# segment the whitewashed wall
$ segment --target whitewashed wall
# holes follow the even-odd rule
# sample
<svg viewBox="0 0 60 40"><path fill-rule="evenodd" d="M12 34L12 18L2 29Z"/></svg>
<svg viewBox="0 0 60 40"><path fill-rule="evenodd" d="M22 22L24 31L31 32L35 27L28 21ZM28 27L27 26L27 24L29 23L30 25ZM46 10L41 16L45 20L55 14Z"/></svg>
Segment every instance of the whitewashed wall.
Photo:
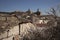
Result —
<svg viewBox="0 0 60 40"><path fill-rule="evenodd" d="M46 24L51 20L39 20L36 22L42 24L40 23L45 24Z"/></svg>
<svg viewBox="0 0 60 40"><path fill-rule="evenodd" d="M11 37L7 38L4 37L8 37L7 36L7 32L4 33L0 35L0 39L3 38L5 39L2 40L12 40L13 36L20 34L19 33L19 26L18 25L13 28L9 30L9 35L8 36L9 36ZM21 26L20 33L22 37L28 33L28 31L31 31L36 29L34 25L30 23L27 23L19 25Z"/></svg>
<svg viewBox="0 0 60 40"><path fill-rule="evenodd" d="M20 29L20 37L22 37L23 38L25 35L29 34L29 32L28 31L32 32L34 31L37 32L36 30L38 30L39 33L41 34L41 36L46 38L50 36L52 34L45 30L49 30L52 29L52 27L38 27L33 25L33 24L30 23L21 24L20 26L21 26L21 29ZM9 31L9 36L12 35L11 37L8 38L5 38L5 37L7 37L7 33L6 32L0 35L0 40L1 38L4 38L3 40L12 40L13 36L16 37L16 38L19 37L18 33L19 33L19 26L18 25L11 29L10 29L10 31ZM51 30L52 31L52 30ZM17 37L16 36L17 36Z"/></svg>
<svg viewBox="0 0 60 40"><path fill-rule="evenodd" d="M27 33L28 35L28 31L35 31L36 29L36 28L33 24L29 23L25 23L27 24L22 24L21 26L21 30L20 31L22 36L26 35Z"/></svg>

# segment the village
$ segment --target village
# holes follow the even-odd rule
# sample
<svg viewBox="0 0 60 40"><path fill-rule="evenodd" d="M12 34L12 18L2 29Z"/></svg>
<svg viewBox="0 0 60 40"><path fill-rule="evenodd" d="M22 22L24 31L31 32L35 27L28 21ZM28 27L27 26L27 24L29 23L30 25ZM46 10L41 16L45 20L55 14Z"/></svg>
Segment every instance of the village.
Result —
<svg viewBox="0 0 60 40"><path fill-rule="evenodd" d="M33 12L29 8L28 11L25 12L15 11L14 12L0 12L0 40L35 40L35 39L34 39L36 35L34 36L35 33L32 33L37 31L37 33L39 32L41 36L42 35L42 37L46 37L44 39L40 38L41 39L43 40L45 39L45 40L50 40L51 33L53 33L51 32L51 33L46 33L43 30L47 30L46 32L48 32L48 30L50 30L49 28L51 28L51 31L53 30L52 28L56 28L60 24L60 21L59 20L60 20L60 17L57 17L56 19L57 19L57 21L55 20L55 16L54 15L50 15L48 14L48 15L41 15L42 14L38 8L36 12ZM27 37L28 39L22 39L24 38ZM29 35L32 34L33 36ZM38 40L39 38L37 39L36 40ZM30 36L32 36L30 37ZM32 38L30 39L30 38ZM48 30L47 30L48 29ZM45 33L45 34L44 33ZM48 37L49 37L49 38Z"/></svg>

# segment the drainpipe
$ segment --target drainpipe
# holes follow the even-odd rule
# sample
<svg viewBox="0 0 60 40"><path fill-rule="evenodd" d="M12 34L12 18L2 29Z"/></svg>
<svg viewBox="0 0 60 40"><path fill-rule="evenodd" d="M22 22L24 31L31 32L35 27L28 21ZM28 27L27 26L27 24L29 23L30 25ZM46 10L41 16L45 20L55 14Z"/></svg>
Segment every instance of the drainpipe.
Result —
<svg viewBox="0 0 60 40"><path fill-rule="evenodd" d="M19 24L19 36L20 34L20 22Z"/></svg>
<svg viewBox="0 0 60 40"><path fill-rule="evenodd" d="M9 30L7 30L7 37L8 39L9 31Z"/></svg>
<svg viewBox="0 0 60 40"><path fill-rule="evenodd" d="M13 39L14 40L14 36Z"/></svg>

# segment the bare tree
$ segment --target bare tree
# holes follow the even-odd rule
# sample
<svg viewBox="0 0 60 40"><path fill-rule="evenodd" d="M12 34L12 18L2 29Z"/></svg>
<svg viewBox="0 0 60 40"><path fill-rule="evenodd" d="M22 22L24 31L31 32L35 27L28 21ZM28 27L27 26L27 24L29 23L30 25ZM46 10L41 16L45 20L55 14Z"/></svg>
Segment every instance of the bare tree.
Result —
<svg viewBox="0 0 60 40"><path fill-rule="evenodd" d="M51 39L55 38L53 39L57 40L60 39L59 36L60 38L59 34L60 36L59 32L60 34L59 30L60 32L59 28L60 30L60 25L59 27L60 24L57 23L59 22L57 18L60 16L58 16L60 12L58 11L60 11L60 7L57 6L56 8L50 8L50 11L46 13L50 14L48 15L53 15L54 20L53 19L53 21L51 19L52 24L51 22L52 25L53 22L54 21L54 23L56 22L58 25L55 27L51 26L53 27L52 37L49 38ZM56 38L57 36L57 39Z"/></svg>
<svg viewBox="0 0 60 40"><path fill-rule="evenodd" d="M60 5L58 5L58 6L54 8L50 8L50 11L48 12L47 13L54 16L54 17L56 21L57 16L58 18L60 14Z"/></svg>

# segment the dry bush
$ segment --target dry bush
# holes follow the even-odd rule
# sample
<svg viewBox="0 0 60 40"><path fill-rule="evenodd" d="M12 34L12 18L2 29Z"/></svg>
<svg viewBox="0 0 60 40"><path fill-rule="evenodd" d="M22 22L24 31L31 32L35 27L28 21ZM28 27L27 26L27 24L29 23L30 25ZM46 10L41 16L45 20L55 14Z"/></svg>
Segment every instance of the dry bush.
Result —
<svg viewBox="0 0 60 40"><path fill-rule="evenodd" d="M60 39L59 36L58 32L59 34L57 27L51 27L53 26L49 27L46 29L41 30L41 31L40 33L38 29L35 31L31 30L33 31L28 31L29 33L24 36L23 39L24 40L59 40Z"/></svg>

